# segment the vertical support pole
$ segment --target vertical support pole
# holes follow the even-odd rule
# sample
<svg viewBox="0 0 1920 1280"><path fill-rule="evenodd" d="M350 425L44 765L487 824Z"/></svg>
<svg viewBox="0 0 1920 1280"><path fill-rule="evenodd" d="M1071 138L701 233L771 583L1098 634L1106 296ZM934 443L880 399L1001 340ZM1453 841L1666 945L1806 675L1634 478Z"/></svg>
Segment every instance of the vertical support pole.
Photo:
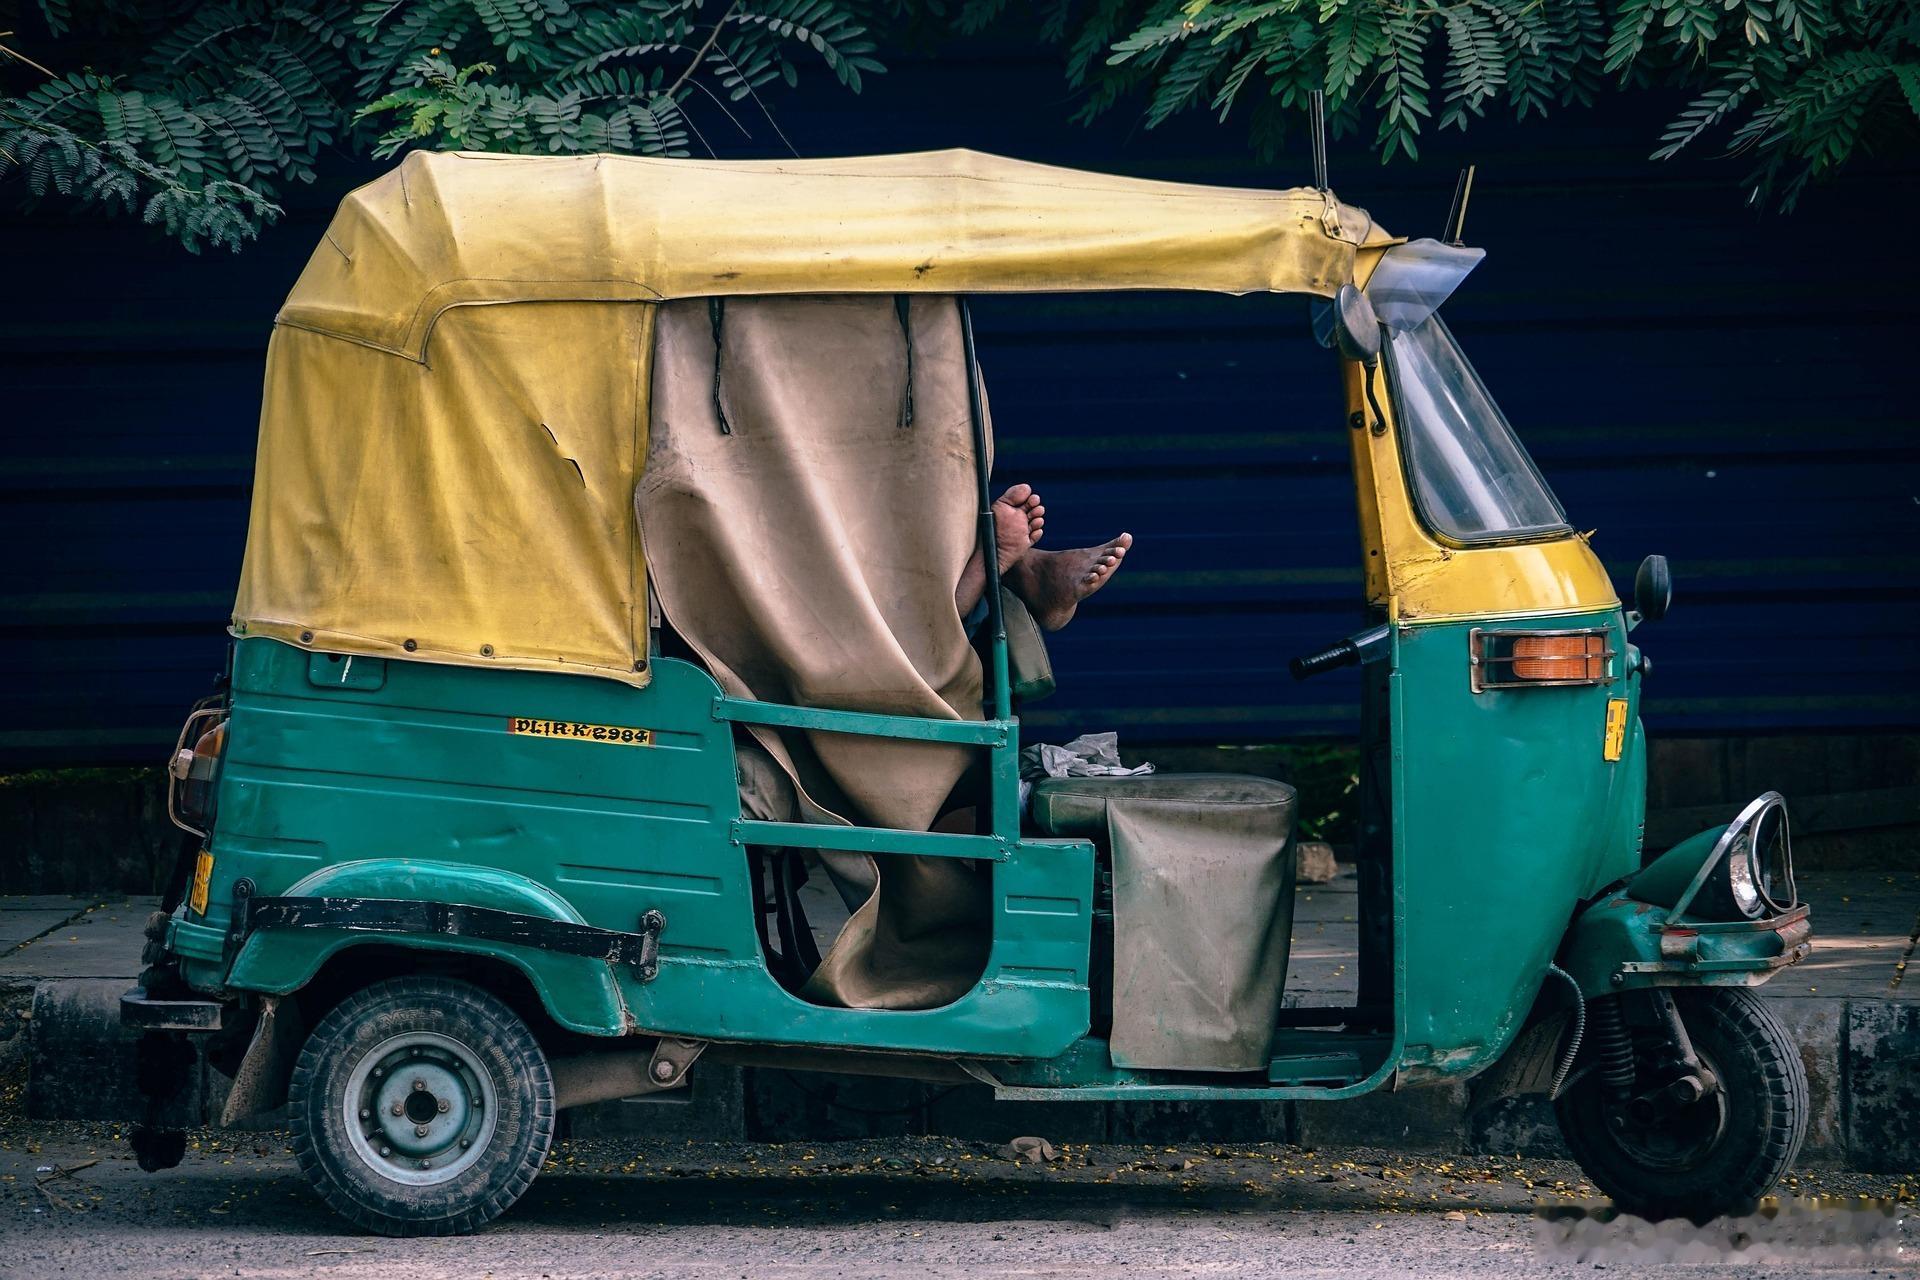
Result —
<svg viewBox="0 0 1920 1280"><path fill-rule="evenodd" d="M1001 602L1001 578L997 556L997 541L992 506L984 404L969 302L963 295L959 302L977 487L979 542L986 572L985 593L990 644L990 713L993 719L1010 724L1006 744L991 749L990 813L992 833L1011 840L1018 837L1018 735L1012 728L1010 668L1006 627Z"/></svg>
<svg viewBox="0 0 1920 1280"><path fill-rule="evenodd" d="M1330 192L1328 168L1324 90L1313 90L1309 96L1309 128L1312 151L1312 163L1316 189L1324 195Z"/></svg>

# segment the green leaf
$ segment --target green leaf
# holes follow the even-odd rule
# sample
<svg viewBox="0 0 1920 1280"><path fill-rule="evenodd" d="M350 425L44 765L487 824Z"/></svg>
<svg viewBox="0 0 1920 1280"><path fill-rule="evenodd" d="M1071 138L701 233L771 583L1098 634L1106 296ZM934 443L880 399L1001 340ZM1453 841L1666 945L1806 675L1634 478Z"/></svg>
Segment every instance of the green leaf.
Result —
<svg viewBox="0 0 1920 1280"><path fill-rule="evenodd" d="M1198 33L1219 25L1222 19L1216 18L1199 23L1185 16L1177 16L1142 28L1112 46L1112 54L1108 60L1110 65L1119 65L1140 55L1166 51L1168 47L1185 41Z"/></svg>
<svg viewBox="0 0 1920 1280"><path fill-rule="evenodd" d="M1902 91L1909 109L1916 118L1920 118L1920 62L1896 66L1893 73Z"/></svg>
<svg viewBox="0 0 1920 1280"><path fill-rule="evenodd" d="M1354 88L1361 76L1375 61L1382 49L1381 10L1372 0L1345 0L1332 6L1330 14L1324 11L1321 22L1325 32L1326 54L1325 89L1331 101L1339 102Z"/></svg>
<svg viewBox="0 0 1920 1280"><path fill-rule="evenodd" d="M1146 115L1147 126L1151 129L1202 98L1207 85L1232 50L1229 46L1194 41L1181 49L1159 81Z"/></svg>

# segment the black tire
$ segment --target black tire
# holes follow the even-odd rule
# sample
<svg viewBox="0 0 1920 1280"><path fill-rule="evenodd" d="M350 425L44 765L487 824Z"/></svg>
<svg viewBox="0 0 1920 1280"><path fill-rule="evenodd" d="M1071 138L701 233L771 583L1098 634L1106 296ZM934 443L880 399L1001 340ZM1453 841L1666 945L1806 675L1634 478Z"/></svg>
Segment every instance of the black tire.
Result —
<svg viewBox="0 0 1920 1280"><path fill-rule="evenodd" d="M1665 1120L1656 1130L1617 1132L1610 1124L1607 1089L1598 1070L1590 1070L1555 1103L1563 1138L1589 1179L1622 1211L1655 1221L1682 1217L1701 1223L1720 1215L1746 1213L1774 1187L1798 1155L1810 1118L1808 1083L1800 1054L1762 1001L1745 989L1687 988L1672 993L1695 1052L1719 1077L1722 1091Z"/></svg>
<svg viewBox="0 0 1920 1280"><path fill-rule="evenodd" d="M324 1017L307 1040L291 1074L289 1105L297 1162L330 1207L362 1228L390 1236L469 1234L501 1214L527 1190L548 1155L555 1129L554 1089L548 1061L527 1025L499 999L473 984L439 977L408 977L379 982L350 995Z"/></svg>

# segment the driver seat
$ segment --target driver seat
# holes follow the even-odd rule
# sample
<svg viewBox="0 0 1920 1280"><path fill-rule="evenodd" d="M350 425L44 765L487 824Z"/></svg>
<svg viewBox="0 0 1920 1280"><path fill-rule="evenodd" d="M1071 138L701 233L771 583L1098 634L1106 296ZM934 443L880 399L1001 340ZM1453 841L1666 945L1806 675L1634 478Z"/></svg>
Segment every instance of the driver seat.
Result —
<svg viewBox="0 0 1920 1280"><path fill-rule="evenodd" d="M1180 774L1152 774L1126 777L1046 778L1034 781L1031 799L1031 816L1036 829L1048 836L1091 839L1102 845L1107 837L1109 800L1145 800L1187 812L1195 821L1216 822L1235 809L1275 807L1291 812L1296 802L1296 790L1283 782L1256 775L1208 773Z"/></svg>

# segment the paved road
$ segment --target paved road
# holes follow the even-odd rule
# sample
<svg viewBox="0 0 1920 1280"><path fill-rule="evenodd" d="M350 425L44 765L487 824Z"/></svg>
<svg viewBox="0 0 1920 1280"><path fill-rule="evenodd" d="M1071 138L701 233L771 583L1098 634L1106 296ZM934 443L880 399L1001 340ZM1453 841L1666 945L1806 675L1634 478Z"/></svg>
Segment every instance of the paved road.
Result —
<svg viewBox="0 0 1920 1280"><path fill-rule="evenodd" d="M280 1134L200 1136L180 1170L145 1176L117 1148L112 1130L0 1121L0 1276L21 1277L309 1276L401 1280L612 1276L776 1280L847 1276L972 1277L1186 1276L1231 1277L1595 1275L1596 1267L1633 1276L1885 1276L1910 1273L1918 1232L1896 1214L1859 1216L1836 1208L1800 1211L1793 1232L1804 1242L1816 1227L1856 1238L1869 1226L1881 1239L1863 1248L1764 1240L1735 1251L1725 1224L1705 1236L1650 1238L1643 1224L1537 1217L1536 1203L1580 1204L1583 1191L1572 1166L1523 1160L1396 1159L1362 1151L1306 1153L1290 1147L1069 1148L1055 1164L1026 1166L983 1144L927 1139L808 1145L579 1143L557 1149L553 1168L502 1222L474 1239L395 1241L345 1233L299 1178ZM1912 1180L1802 1176L1800 1193L1913 1195Z"/></svg>

